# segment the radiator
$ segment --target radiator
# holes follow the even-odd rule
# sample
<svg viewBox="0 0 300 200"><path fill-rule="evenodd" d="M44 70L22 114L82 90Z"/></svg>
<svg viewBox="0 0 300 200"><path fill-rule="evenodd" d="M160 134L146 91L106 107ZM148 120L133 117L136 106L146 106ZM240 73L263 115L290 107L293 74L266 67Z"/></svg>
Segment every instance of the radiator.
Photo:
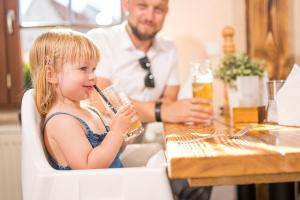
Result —
<svg viewBox="0 0 300 200"><path fill-rule="evenodd" d="M0 200L22 200L21 185L21 133L0 133Z"/></svg>

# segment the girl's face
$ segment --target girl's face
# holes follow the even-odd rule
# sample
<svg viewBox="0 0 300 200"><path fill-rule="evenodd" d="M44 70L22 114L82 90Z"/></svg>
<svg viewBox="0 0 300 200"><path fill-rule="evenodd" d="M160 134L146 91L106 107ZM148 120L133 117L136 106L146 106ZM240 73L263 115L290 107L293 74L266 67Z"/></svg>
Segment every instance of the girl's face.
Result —
<svg viewBox="0 0 300 200"><path fill-rule="evenodd" d="M96 63L94 62L89 62L85 61L77 64L65 64L63 65L63 69L59 74L59 86L60 92L63 98L66 98L72 101L80 101L89 98L92 91L93 91L93 87L96 83L96 78L94 72L96 67Z"/></svg>

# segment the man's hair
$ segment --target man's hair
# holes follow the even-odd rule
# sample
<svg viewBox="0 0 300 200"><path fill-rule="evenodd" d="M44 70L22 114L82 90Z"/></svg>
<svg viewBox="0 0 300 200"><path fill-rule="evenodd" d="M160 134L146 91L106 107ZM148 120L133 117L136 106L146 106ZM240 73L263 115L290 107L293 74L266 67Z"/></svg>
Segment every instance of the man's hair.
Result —
<svg viewBox="0 0 300 200"><path fill-rule="evenodd" d="M57 97L56 92L56 85L47 81L46 72L46 66L50 66L54 71L55 73L61 71L63 66L65 63L71 64L78 63L83 60L88 60L98 62L100 58L99 52L97 48L90 39L87 38L84 34L74 31L67 29L54 29L44 33L37 38L31 48L30 53L30 60L31 76L33 81L33 85L35 90L35 100L38 112L44 117L48 112L55 102Z"/></svg>

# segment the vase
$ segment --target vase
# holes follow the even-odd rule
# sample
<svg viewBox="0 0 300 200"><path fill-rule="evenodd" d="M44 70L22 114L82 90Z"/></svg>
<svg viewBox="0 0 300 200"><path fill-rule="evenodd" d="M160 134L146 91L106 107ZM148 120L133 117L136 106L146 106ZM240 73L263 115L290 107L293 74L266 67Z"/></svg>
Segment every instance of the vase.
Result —
<svg viewBox="0 0 300 200"><path fill-rule="evenodd" d="M242 107L252 107L261 105L261 101L262 91L260 87L261 85L259 76L238 76L236 82L237 89L238 93L238 98L239 106Z"/></svg>
<svg viewBox="0 0 300 200"><path fill-rule="evenodd" d="M232 117L232 108L235 107L250 107L265 106L267 103L267 94L266 83L268 79L266 75L261 78L258 76L238 76L236 81L235 86L231 87L227 86L228 96L229 112Z"/></svg>
<svg viewBox="0 0 300 200"><path fill-rule="evenodd" d="M267 85L268 77L266 73L265 73L263 77L255 76L238 76L236 81L237 91L238 89L239 106L242 107L249 107L264 106L266 105L268 100L267 95Z"/></svg>

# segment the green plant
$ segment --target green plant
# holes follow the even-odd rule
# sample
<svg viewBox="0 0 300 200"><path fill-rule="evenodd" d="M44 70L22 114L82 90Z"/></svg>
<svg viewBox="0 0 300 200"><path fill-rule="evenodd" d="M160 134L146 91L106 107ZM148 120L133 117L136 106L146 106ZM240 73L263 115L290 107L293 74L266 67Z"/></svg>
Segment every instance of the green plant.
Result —
<svg viewBox="0 0 300 200"><path fill-rule="evenodd" d="M264 70L261 65L261 61L257 62L253 61L244 53L237 56L233 54L227 54L223 57L220 65L215 74L217 78L221 79L222 80L231 87L232 87L236 84L235 83L237 76L256 76L262 77L264 72Z"/></svg>

